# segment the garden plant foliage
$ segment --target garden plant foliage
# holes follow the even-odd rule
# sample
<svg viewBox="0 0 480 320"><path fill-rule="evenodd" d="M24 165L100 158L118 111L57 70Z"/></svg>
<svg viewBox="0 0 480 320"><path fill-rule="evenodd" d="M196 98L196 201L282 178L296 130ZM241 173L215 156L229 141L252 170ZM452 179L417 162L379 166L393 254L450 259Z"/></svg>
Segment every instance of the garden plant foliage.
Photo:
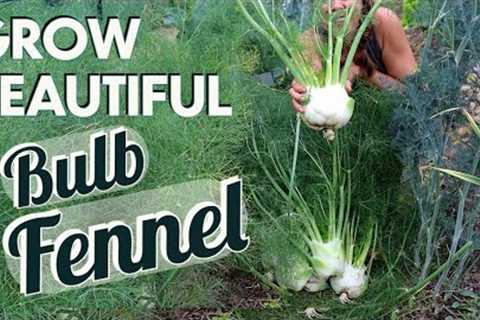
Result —
<svg viewBox="0 0 480 320"><path fill-rule="evenodd" d="M282 65L266 42L253 31L241 15L233 0L111 1L105 0L103 10L104 16L142 16L142 28L133 58L127 62L116 58L100 62L88 54L68 64L48 59L41 61L0 61L2 72L23 72L30 84L38 73L47 72L61 80L64 73L115 72L176 72L188 79L192 73L218 73L221 80L221 99L233 105L234 117L218 119L202 116L187 120L179 118L165 105L159 106L150 118L108 117L99 114L89 119L43 115L35 119L23 118L1 119L0 152L4 152L17 143L52 138L71 132L114 125L125 125L138 131L148 144L150 163L147 176L132 192L199 178L221 178L240 174L244 180L246 205L249 212L249 230L253 243L245 254L228 258L220 263L149 276L96 287L71 291L60 295L23 298L18 293L18 286L7 273L4 258L0 255L0 319L156 319L160 311L209 308L218 311L226 307L221 298L230 292L220 275L222 270L233 268L251 272L273 296L272 301L262 301L262 310L229 310L223 319L305 319L304 310L314 306L325 319L380 319L384 316L395 319L411 312L417 301L413 300L403 310L397 310L400 296L427 277L470 239L480 246L478 233L473 227L480 208L464 206L470 186L462 182L454 182L454 188L444 189L445 177L439 173L429 170L430 166L452 168L473 174L478 145L465 147L462 158L448 163L444 157L452 146L447 129L463 120L452 113L436 115L458 105L460 89L472 67L479 61L478 0L420 0L415 13L416 24L428 27L426 44L423 50L418 73L409 79L403 97L358 83L352 94L359 107L349 126L342 130L342 138L354 168L352 176L352 208L365 222L378 221L378 236L369 289L354 305L342 306L332 292L317 294L289 294L278 289L267 277L275 252L288 253L288 244L272 223L256 206L252 194L262 198L273 216L288 213L288 208L272 191L270 183L249 150L254 138L263 159L276 161L288 170L292 162L295 117L286 91L292 78L287 76L276 88L268 88L256 82L253 76ZM39 23L57 15L71 15L80 19L96 13L96 1L71 0L53 7L47 7L44 0L18 1L0 3L0 18L4 21L19 13L36 18ZM321 200L321 177L307 154L300 152L298 162L296 182L304 197ZM329 169L331 165L328 144L318 133L302 127L301 145ZM473 262L471 253L452 268L447 281L446 272L437 286L440 293L459 283L464 272ZM9 200L3 193L0 197L0 230L17 217L31 211L14 211ZM163 38L164 26L173 27L179 32L174 41ZM190 81L184 81L185 100L189 99ZM57 40L68 45L71 37L66 33ZM86 82L80 81L79 92L86 92ZM281 1L272 1L279 7ZM33 85L27 85L27 94Z"/></svg>
<svg viewBox="0 0 480 320"><path fill-rule="evenodd" d="M166 103L155 107L154 116L133 118L128 116L108 117L103 109L95 117L84 119L70 116L57 117L45 112L34 118L1 118L0 150L2 154L17 144L42 140L95 128L101 128L116 125L125 125L139 132L147 143L151 162L147 174L142 182L129 192L135 192L202 178L225 178L238 174L238 167L249 126L246 118L249 112L246 108L245 96L251 83L233 74L240 69L242 51L233 50L235 43L226 36L206 40L207 34L199 28L186 41L172 41L164 38L160 26L169 12L155 9L154 1L103 1L103 16L119 16L124 24L128 16L142 16L142 25L132 59L122 60L115 56L106 61L97 60L90 48L80 58L70 62L63 62L48 58L38 61L28 60L16 61L3 57L0 62L2 73L25 73L24 97L32 90L37 74L48 73L54 77L58 88L63 88L63 74L74 73L79 75L79 102L87 100L86 76L90 73L180 73L184 80L182 94L186 102L190 99L191 87L190 80L192 73L218 73L221 80L221 99L233 105L234 117L222 118L210 118L205 115L186 120L174 114ZM2 251L0 258L0 319L57 319L63 317L70 319L137 319L142 315L153 311L152 306L165 307L197 306L216 302L216 297L209 292L218 287L219 280L206 276L209 265L177 272L184 281L173 281L173 275L169 272L133 279L93 288L76 290L58 295L49 295L26 298L20 295L18 285L8 273ZM33 18L41 25L54 16L68 15L85 22L85 16L95 16L97 12L97 1L75 0L60 2L55 6L49 6L42 0L1 2L0 7L0 20L5 21L20 14ZM2 193L0 197L0 232L17 217L34 212L31 210L15 210L6 194ZM71 44L72 36L69 32L59 33L55 40L65 48ZM179 16L175 23L182 37L184 33L184 16ZM176 284L175 289L169 287L169 282ZM104 91L101 99L107 99Z"/></svg>
<svg viewBox="0 0 480 320"><path fill-rule="evenodd" d="M450 130L465 121L462 117L451 114L443 114L445 110L453 108L463 108L460 89L479 60L480 34L475 31L478 27L479 2L475 0L460 1L446 0L439 1L429 0L422 2L417 16L421 18L420 24L430 26L426 32L426 43L421 52L419 71L409 79L402 104L395 111L394 123L395 127L394 141L405 169L403 178L411 188L416 205L419 227L414 253L414 262L420 279L424 279L435 266L438 261L443 261L454 253L467 241L473 241L476 245L471 252L479 248L479 234L475 229L480 213L478 204L469 205L467 200L473 191L470 184L456 181L449 183L441 173L429 170L431 166L460 168L467 172L475 174L478 170L479 144L471 141L467 146L454 143ZM454 289L464 272L472 262L472 255L466 255L447 277L446 271L435 287L436 295L445 289ZM456 148L461 156L451 157ZM450 277L453 281L446 281Z"/></svg>

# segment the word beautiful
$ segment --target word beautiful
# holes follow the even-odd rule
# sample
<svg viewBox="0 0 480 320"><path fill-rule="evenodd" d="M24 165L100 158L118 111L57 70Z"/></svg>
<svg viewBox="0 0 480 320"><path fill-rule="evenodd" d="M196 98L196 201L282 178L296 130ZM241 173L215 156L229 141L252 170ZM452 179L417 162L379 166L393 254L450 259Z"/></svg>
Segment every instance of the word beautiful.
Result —
<svg viewBox="0 0 480 320"><path fill-rule="evenodd" d="M192 206L183 220L176 213L160 209L147 214L132 212L132 216L136 216L135 227L118 220L89 226L87 230L69 229L56 236L46 237L44 231L59 227L63 218L63 212L57 209L47 212L30 214L19 218L8 226L3 235L3 247L8 258L20 260L20 289L26 295L42 293L42 278L45 271L43 260L49 259L50 271L54 279L64 287L80 286L89 281L93 283L111 278L112 268L125 275L135 275L167 267L172 268L184 265L194 258L204 262L227 251L240 252L247 248L249 241L242 232L242 187L240 178L233 178L222 181L220 193L220 204L204 201ZM91 156L81 151L65 155L52 157L51 161L46 160L47 153L38 145L26 144L13 148L1 159L1 174L8 179L14 179L14 200L18 206L46 203L54 193L61 198L68 198L77 193L85 195L96 190L106 190L116 184L124 186L136 184L143 176L145 160L144 150L138 144L128 139L126 128L112 130L110 143L115 151L110 156L110 173L105 171L106 163L106 135L101 132L90 136ZM30 185L30 180L37 180L38 184L35 191ZM47 162L52 164L52 173L44 167ZM161 261L167 261L168 265L160 265ZM74 174L68 174L70 165ZM88 164L95 167L88 170Z"/></svg>
<svg viewBox="0 0 480 320"><path fill-rule="evenodd" d="M24 96L25 77L21 74L2 74L0 78L0 116L36 116L41 112L52 112L58 116L65 116L67 110L76 117L89 117L94 115L100 110L102 94L107 98L106 107L107 113L112 116L123 114L131 116L151 116L155 105L162 102L168 102L172 110L182 117L192 117L198 115L206 107L207 114L211 116L232 116L231 106L221 104L219 94L219 79L217 75L211 74L204 75L196 74L191 77L191 101L185 105L182 101L182 77L176 74L91 74L85 79L87 91L86 95L78 92L79 80L75 74L65 74L63 79L54 79L50 74L39 74L35 82L28 85L33 86L28 98ZM34 20L23 17L15 17L11 19L10 34L0 34L0 57L8 51L12 60L29 58L35 60L44 59L43 51L56 60L69 61L79 58L87 48L92 48L97 59L104 60L110 58L113 47L120 59L131 59L142 20L137 17L130 17L124 30L118 18L109 18L104 29L96 18L86 18L86 26L74 18L61 16L48 21L42 29ZM67 48L59 48L55 42L55 35L62 30L67 30L74 34L73 44ZM63 88L59 90L58 85L61 81ZM39 50L40 44L44 50ZM120 111L122 104L124 112ZM80 95L82 102L78 101ZM25 105L22 101L28 101Z"/></svg>
<svg viewBox="0 0 480 320"><path fill-rule="evenodd" d="M51 111L57 116L66 116L66 108L73 115L79 117L91 117L97 113L103 103L101 99L103 90L107 92L106 109L109 116L118 116L122 113L131 116L152 116L154 108L159 102L168 102L171 109L181 117L194 117L201 113L206 106L208 116L232 116L232 109L230 105L224 105L220 103L219 88L219 77L215 75L193 75L191 93L192 101L186 105L182 101L182 79L180 75L153 74L145 75L88 75L88 96L86 101L78 102L77 75L64 75L64 88L65 98L61 97L56 84L51 75L39 75L26 105L16 103L24 99L23 91L17 87L24 85L24 75L0 75L0 116L36 116L41 112ZM159 88L160 85L167 89Z"/></svg>

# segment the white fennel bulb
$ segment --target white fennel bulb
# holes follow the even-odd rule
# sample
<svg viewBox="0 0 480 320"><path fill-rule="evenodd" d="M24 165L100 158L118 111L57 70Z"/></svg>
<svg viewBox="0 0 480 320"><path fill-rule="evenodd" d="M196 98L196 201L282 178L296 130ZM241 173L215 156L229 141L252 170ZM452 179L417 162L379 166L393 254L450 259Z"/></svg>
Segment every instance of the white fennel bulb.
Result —
<svg viewBox="0 0 480 320"><path fill-rule="evenodd" d="M310 242L310 249L312 253L311 262L313 270L316 276L320 278L328 279L331 277L342 273L345 264L342 243L342 241L338 239L335 239L328 242L325 242L314 240Z"/></svg>
<svg viewBox="0 0 480 320"><path fill-rule="evenodd" d="M344 127L350 120L353 114L354 108L354 101L348 94L341 84L337 84L333 85L328 85L324 87L313 87L308 89L308 102L305 106L305 110L303 117L307 124L313 127L317 127L323 129L327 128L336 129Z"/></svg>
<svg viewBox="0 0 480 320"><path fill-rule="evenodd" d="M336 293L340 295L346 295L348 299L354 299L359 297L363 294L367 287L368 279L366 272L366 267L362 266L358 267L355 267L350 264L346 264L343 273L340 274L331 278L330 281L331 286Z"/></svg>
<svg viewBox="0 0 480 320"><path fill-rule="evenodd" d="M318 292L326 289L330 286L328 284L327 278L324 278L313 275L306 284L304 288L306 291L311 292Z"/></svg>

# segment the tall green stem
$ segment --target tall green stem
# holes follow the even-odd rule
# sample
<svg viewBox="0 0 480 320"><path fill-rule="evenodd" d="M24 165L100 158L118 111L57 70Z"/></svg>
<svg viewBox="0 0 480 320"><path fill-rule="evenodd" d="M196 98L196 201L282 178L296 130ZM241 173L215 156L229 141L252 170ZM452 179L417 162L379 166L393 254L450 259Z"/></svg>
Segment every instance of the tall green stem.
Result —
<svg viewBox="0 0 480 320"><path fill-rule="evenodd" d="M325 84L328 85L332 84L333 62L333 53L334 49L333 40L333 19L332 4L332 0L328 0L328 54L327 56L326 67Z"/></svg>
<svg viewBox="0 0 480 320"><path fill-rule="evenodd" d="M299 147L299 143L301 124L301 119L298 113L297 114L296 119L295 140L294 147L293 160L291 174L289 186L289 197L291 197L295 183L296 170L298 157Z"/></svg>
<svg viewBox="0 0 480 320"><path fill-rule="evenodd" d="M348 79L350 68L352 64L358 47L365 31L372 20L376 12L379 8L383 0L377 0L369 12L364 18L362 23L359 28L357 32L346 59L344 65L340 81L341 84L345 84Z"/></svg>

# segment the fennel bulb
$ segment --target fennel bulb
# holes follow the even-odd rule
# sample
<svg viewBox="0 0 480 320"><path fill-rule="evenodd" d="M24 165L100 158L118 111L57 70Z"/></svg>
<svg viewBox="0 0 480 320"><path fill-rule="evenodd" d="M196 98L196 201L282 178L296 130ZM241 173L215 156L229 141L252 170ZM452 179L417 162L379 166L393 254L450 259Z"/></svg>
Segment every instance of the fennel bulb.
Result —
<svg viewBox="0 0 480 320"><path fill-rule="evenodd" d="M365 266L356 267L349 263L345 265L342 273L330 279L330 284L334 291L339 295L342 302L348 302L349 299L354 299L359 297L363 294L367 287L368 277L366 273L367 269Z"/></svg>
<svg viewBox="0 0 480 320"><path fill-rule="evenodd" d="M298 215L291 213L277 218L277 224L265 230L262 251L264 252L263 259L266 268L273 273L273 280L282 288L292 290L297 292L302 290L313 275L313 271L310 265L307 257L303 252L304 249L302 245L298 246L294 244L301 243L302 238L301 227L301 222Z"/></svg>
<svg viewBox="0 0 480 320"><path fill-rule="evenodd" d="M343 85L337 84L335 85L328 85L324 87L310 87L307 92L308 102L305 106L305 111L303 115L304 120L309 125L313 127L317 127L334 129L338 129L345 126L350 120L353 114L355 101L351 98L350 98Z"/></svg>
<svg viewBox="0 0 480 320"><path fill-rule="evenodd" d="M310 263L312 267L314 275L305 286L305 290L311 292L317 292L328 288L328 280L332 277L342 273L344 265L344 256L343 252L342 241L337 239L326 242L322 242L320 239L309 241L309 246L311 254Z"/></svg>
<svg viewBox="0 0 480 320"><path fill-rule="evenodd" d="M316 276L312 276L306 284L304 288L306 291L311 292L318 292L327 289L329 285L327 279L323 278L320 278Z"/></svg>
<svg viewBox="0 0 480 320"><path fill-rule="evenodd" d="M310 279L313 273L311 268L307 260L300 256L296 254L292 254L284 259L279 259L278 263L274 270L274 277L276 281L280 287L292 290L298 292L302 290Z"/></svg>
<svg viewBox="0 0 480 320"><path fill-rule="evenodd" d="M376 237L377 232L376 227L370 225L370 229L367 234L366 238L362 239L357 239L358 230L356 224L359 222L354 220L352 224L348 227L349 229L345 234L344 243L345 263L342 273L334 276L330 280L330 284L333 290L340 296L339 298L342 303L348 303L352 299L358 298L364 293L367 288L368 282L368 275L371 264L367 268L365 264L368 252L375 247Z"/></svg>
<svg viewBox="0 0 480 320"><path fill-rule="evenodd" d="M310 242L310 249L312 254L311 261L312 267L314 271L316 276L327 281L331 277L342 273L344 265L344 256L343 252L342 241L338 239L323 243L322 241L314 240Z"/></svg>

